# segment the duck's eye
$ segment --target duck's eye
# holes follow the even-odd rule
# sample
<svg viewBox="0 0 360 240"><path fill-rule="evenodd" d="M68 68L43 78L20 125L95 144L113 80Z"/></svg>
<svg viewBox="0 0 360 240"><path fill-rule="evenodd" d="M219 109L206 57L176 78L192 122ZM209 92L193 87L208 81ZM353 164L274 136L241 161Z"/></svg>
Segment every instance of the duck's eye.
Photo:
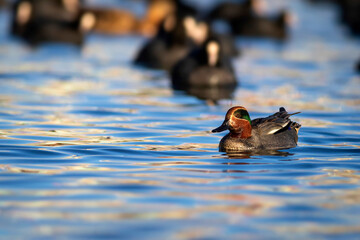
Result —
<svg viewBox="0 0 360 240"><path fill-rule="evenodd" d="M238 109L240 110L236 110L233 114L236 118L248 120L250 123L251 121L250 117L247 111L243 109Z"/></svg>

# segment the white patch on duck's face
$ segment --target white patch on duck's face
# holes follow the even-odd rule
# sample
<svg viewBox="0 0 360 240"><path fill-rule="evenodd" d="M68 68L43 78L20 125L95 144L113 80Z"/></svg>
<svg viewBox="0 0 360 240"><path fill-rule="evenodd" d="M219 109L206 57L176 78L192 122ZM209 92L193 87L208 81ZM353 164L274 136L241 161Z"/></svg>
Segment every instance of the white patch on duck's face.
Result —
<svg viewBox="0 0 360 240"><path fill-rule="evenodd" d="M30 19L32 11L32 6L29 2L25 1L20 4L17 11L16 20L20 25L23 25L27 23Z"/></svg>
<svg viewBox="0 0 360 240"><path fill-rule="evenodd" d="M193 37L194 33L196 30L196 24L197 26L195 19L192 17L188 17L190 16L186 17L185 17L183 21L184 27L185 27L186 33L189 37Z"/></svg>
<svg viewBox="0 0 360 240"><path fill-rule="evenodd" d="M62 0L62 2L66 10L72 13L74 13L78 11L79 7L79 0Z"/></svg>
<svg viewBox="0 0 360 240"><path fill-rule="evenodd" d="M204 22L201 22L197 24L196 27L194 34L194 41L197 43L195 44L201 45L206 39L208 35L209 26Z"/></svg>
<svg viewBox="0 0 360 240"><path fill-rule="evenodd" d="M217 63L219 59L219 52L220 48L218 43L214 41L211 41L207 44L206 49L208 56L208 64L211 66L215 66Z"/></svg>
<svg viewBox="0 0 360 240"><path fill-rule="evenodd" d="M89 12L86 13L82 15L80 22L80 30L84 32L88 32L89 31L94 27L96 22L96 18L94 14Z"/></svg>

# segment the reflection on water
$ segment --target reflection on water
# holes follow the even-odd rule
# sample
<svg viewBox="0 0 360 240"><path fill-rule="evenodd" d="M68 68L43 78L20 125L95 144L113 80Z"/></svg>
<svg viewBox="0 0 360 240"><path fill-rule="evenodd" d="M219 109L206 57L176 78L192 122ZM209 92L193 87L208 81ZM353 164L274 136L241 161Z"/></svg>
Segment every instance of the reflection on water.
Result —
<svg viewBox="0 0 360 240"><path fill-rule="evenodd" d="M57 235L66 238L106 238L217 239L226 236L231 239L289 238L305 239L334 237L355 239L360 233L359 201L360 171L359 159L360 153L360 104L360 79L352 71L351 65L359 55L359 43L341 34L330 5L310 8L304 1L295 1L290 5L299 18L299 25L294 28L290 41L281 46L277 43L265 41L239 40L238 44L243 47L243 56L234 60L236 72L241 82L241 87L235 90L233 101L219 100L217 105L209 104L201 100L201 93L194 92L195 97L171 90L166 74L131 67L128 63L143 39L136 37L108 38L92 35L81 52L66 46L45 46L35 51L11 40L3 33L1 37L0 54L9 56L0 60L0 233L7 238L20 238L24 236L35 239ZM291 112L302 111L293 120L302 124L297 148L279 151L225 154L218 152L218 144L222 135L209 133L222 119L229 106L239 104L247 107L252 118L266 116L283 106ZM6 26L7 14L0 13L1 22Z"/></svg>

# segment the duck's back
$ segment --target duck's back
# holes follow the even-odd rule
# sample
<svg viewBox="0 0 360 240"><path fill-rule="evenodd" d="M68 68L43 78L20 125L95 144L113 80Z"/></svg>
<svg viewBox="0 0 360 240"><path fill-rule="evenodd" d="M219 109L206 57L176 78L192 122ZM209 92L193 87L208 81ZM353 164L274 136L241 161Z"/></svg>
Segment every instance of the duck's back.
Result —
<svg viewBox="0 0 360 240"><path fill-rule="evenodd" d="M297 123L290 120L290 116L294 114L288 114L284 108L280 108L279 112L278 112L265 118L260 118L252 120L252 136L257 136L262 147L266 149L282 149L295 147L297 145L298 137L298 131L301 125Z"/></svg>

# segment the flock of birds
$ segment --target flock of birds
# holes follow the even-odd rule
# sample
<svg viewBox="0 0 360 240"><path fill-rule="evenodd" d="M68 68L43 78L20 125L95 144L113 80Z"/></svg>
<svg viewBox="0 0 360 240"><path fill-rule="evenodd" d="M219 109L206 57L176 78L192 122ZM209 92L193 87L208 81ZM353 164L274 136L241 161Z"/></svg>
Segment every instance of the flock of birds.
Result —
<svg viewBox="0 0 360 240"><path fill-rule="evenodd" d="M84 43L84 37L91 32L96 32L106 34L141 34L150 38L139 50L132 63L140 66L153 69L160 69L168 71L173 89L185 91L200 98L215 101L225 98L231 98L232 94L238 83L232 64L232 58L241 54L234 41L235 36L243 36L261 38L270 38L285 42L288 36L288 29L293 21L293 17L287 10L283 10L272 16L266 16L266 5L264 0L251 0L223 1L207 12L200 10L186 2L179 0L144 0L147 7L145 15L141 18L128 11L120 9L95 7L87 6L83 0L16 0L12 5L12 20L11 33L33 46L48 42L61 42L73 44L80 46ZM220 150L225 151L260 149L282 149L296 146L297 140L297 135L300 125L290 120L289 115L283 107L278 112L266 118L251 120L246 109L239 106L229 110L223 124L212 132L219 132L227 129L231 132L220 141ZM360 34L360 1L354 0L307 0L312 2L329 1L338 4L341 11L340 18L350 29L353 34ZM215 23L220 22L227 25L229 31L225 33L214 28ZM358 68L360 72L360 62Z"/></svg>

